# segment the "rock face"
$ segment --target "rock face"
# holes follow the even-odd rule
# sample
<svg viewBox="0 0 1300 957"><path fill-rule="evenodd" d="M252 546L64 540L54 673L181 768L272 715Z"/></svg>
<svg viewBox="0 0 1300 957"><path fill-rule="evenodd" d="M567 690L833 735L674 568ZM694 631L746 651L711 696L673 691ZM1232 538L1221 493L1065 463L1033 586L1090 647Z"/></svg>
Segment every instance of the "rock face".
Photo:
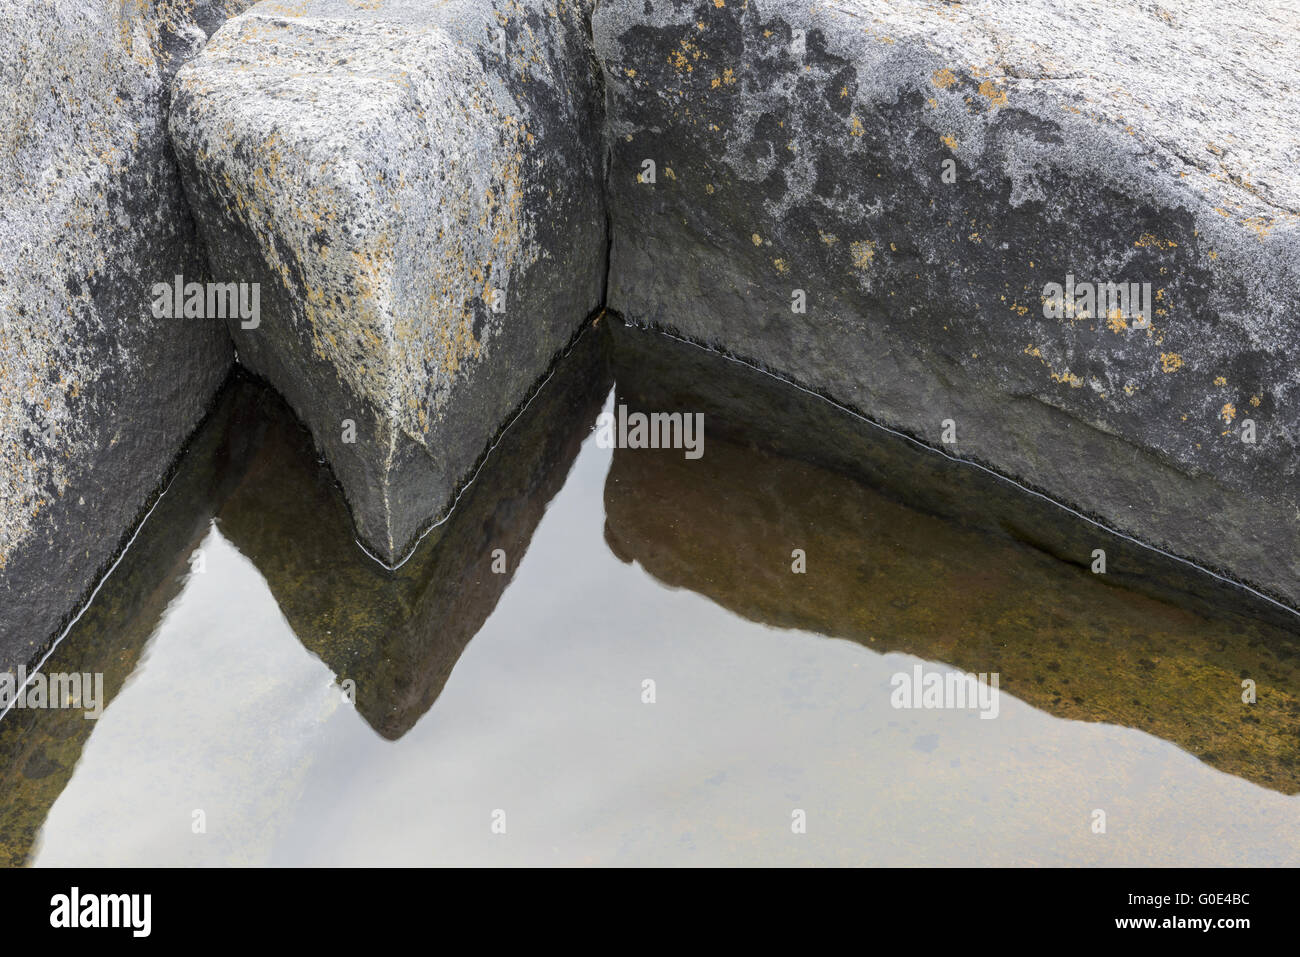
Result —
<svg viewBox="0 0 1300 957"><path fill-rule="evenodd" d="M126 3L103 0L15 0L7 3L0 38L0 176L5 192L0 221L0 608L0 669L9 670L38 656L106 566L147 505L230 366L229 338L221 324L154 318L150 288L180 273L200 279L203 262L166 137L167 83L171 72L238 3Z"/></svg>
<svg viewBox="0 0 1300 957"><path fill-rule="evenodd" d="M595 45L606 72L612 242L608 305L635 323L658 326L749 360L961 457L982 462L1129 533L1300 605L1300 235L1298 31L1275 7L1261 2L1161 4L1091 0L1067 5L1004 1L803 4L785 0L605 0L593 18ZM1067 283L1150 283L1150 309L1066 295Z"/></svg>
<svg viewBox="0 0 1300 957"><path fill-rule="evenodd" d="M309 427L342 484L363 542L387 564L399 560L429 523L444 513L492 438L602 299L607 247L600 142L603 94L589 39L590 2L454 2L311 0L298 4L263 2L232 22L177 76L171 120L173 139L215 272L233 280L260 282L261 323L230 322L241 361L274 384Z"/></svg>

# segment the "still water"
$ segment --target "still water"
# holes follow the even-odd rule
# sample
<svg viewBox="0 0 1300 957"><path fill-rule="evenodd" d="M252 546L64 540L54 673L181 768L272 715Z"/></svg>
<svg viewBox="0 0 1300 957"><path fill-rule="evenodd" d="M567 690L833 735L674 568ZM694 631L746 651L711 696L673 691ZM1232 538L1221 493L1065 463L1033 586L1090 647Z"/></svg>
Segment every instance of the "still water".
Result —
<svg viewBox="0 0 1300 957"><path fill-rule="evenodd" d="M71 710L13 710L0 724L0 861L13 865L970 864L1300 864L1300 638L1295 617L1110 534L1006 484L873 428L815 398L701 350L607 323L585 335L492 452L454 510L396 573L383 570L357 548L340 494L289 411L257 382L233 381L135 545L47 664L47 670L102 672L110 701L98 721ZM616 407L705 412L705 453L601 448L593 432L598 412ZM1000 675L997 718L969 709L895 709L890 679L915 667ZM1091 573L1095 548L1107 551L1107 574ZM1242 680L1256 681L1258 701L1242 703ZM806 571L792 572L794 549L805 555Z"/></svg>

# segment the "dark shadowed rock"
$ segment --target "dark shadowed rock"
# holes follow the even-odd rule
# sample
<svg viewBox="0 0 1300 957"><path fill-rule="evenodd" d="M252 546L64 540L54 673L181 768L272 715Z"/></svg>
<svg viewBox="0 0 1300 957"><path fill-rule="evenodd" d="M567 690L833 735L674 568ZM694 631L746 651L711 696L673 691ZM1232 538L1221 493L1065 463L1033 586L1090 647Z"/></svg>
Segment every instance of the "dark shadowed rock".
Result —
<svg viewBox="0 0 1300 957"><path fill-rule="evenodd" d="M199 320L155 319L150 286L180 273L201 279L202 259L166 136L167 80L182 58L194 52L216 20L242 5L236 2L119 3L106 0L18 0L7 3L0 38L0 176L6 193L0 215L0 611L0 671L37 658L105 568L147 505L229 368L231 353L224 327Z"/></svg>
<svg viewBox="0 0 1300 957"><path fill-rule="evenodd" d="M982 461L1126 531L1300 605L1300 239L1298 27L1268 3L1009 2L806 5L788 0L606 0L594 16L595 42L607 74L612 255L608 305L636 323L659 326L750 360L938 446L951 419L960 456ZM1054 306L1069 275L1079 282L1150 283L1150 320L1080 299ZM639 179L647 159L655 163L655 182ZM807 311L792 310L801 290Z"/></svg>
<svg viewBox="0 0 1300 957"><path fill-rule="evenodd" d="M177 75L171 129L214 267L223 277L261 282L261 322L255 329L231 321L241 360L277 387L309 427L342 484L363 542L391 565L446 508L491 438L602 299L606 246L599 149L602 95L589 37L590 2L452 2L310 0L296 4L262 3L229 24Z"/></svg>

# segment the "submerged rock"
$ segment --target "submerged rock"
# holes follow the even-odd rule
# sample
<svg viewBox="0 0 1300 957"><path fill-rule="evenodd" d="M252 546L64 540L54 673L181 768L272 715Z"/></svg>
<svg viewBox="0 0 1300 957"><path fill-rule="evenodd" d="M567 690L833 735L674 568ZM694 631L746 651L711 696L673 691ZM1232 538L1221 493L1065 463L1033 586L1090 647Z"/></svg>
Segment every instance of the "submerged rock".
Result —
<svg viewBox="0 0 1300 957"><path fill-rule="evenodd" d="M964 458L981 461L1108 523L1300 605L1300 189L1293 174L1300 162L1300 89L1293 83L1300 33L1267 3L1158 5L1094 0L1068 5L1002 0L811 6L786 0L606 0L593 17L595 43L607 74L612 244L608 305L635 323L655 325L747 359ZM1134 302L1088 300L1084 284L1137 284Z"/></svg>
<svg viewBox="0 0 1300 957"><path fill-rule="evenodd" d="M0 629L0 670L11 670L36 658L111 560L207 407L230 364L229 338L220 324L154 318L150 285L179 273L202 275L202 258L166 137L167 81L182 59L195 52L220 19L246 5L234 0L188 3L123 3L106 0L16 0L7 4L0 44L0 175L6 194L0 213Z"/></svg>
<svg viewBox="0 0 1300 957"><path fill-rule="evenodd" d="M307 424L343 486L362 541L388 564L400 559L430 522L444 513L493 436L602 299L606 248L600 153L601 86L589 39L590 2L455 2L433 6L413 0L385 0L361 6L341 0L309 0L298 4L262 3L231 23L177 76L170 126L215 271L228 278L261 283L260 323L231 322L241 362L270 380Z"/></svg>
<svg viewBox="0 0 1300 957"><path fill-rule="evenodd" d="M704 456L692 461L677 449L616 449L605 486L606 540L615 554L671 587L689 589L750 620L858 642L878 653L902 652L972 673L999 674L1000 690L1058 717L1123 724L1169 740L1216 768L1285 794L1300 794L1300 635L1295 614L1106 532L1042 499L1030 499L1007 482L872 427L827 402L685 344L623 331L612 351L618 403L635 410L703 411L708 437ZM1243 702L1244 678L1253 681L1258 700ZM1105 573L1097 573L1096 549L1104 551Z"/></svg>

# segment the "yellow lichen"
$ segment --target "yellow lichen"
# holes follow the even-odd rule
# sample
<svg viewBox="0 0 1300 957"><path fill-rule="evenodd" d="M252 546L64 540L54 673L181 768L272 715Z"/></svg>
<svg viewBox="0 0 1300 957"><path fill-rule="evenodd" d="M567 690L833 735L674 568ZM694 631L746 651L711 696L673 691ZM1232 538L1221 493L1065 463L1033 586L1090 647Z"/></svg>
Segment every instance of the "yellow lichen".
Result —
<svg viewBox="0 0 1300 957"><path fill-rule="evenodd" d="M989 99L992 104L995 108L1006 105L1007 101L1007 95L1005 91L994 84L992 80L985 80L980 85L978 89L979 93Z"/></svg>
<svg viewBox="0 0 1300 957"><path fill-rule="evenodd" d="M853 264L858 270L865 270L869 268L874 258L876 243L870 240L850 242L850 252Z"/></svg>
<svg viewBox="0 0 1300 957"><path fill-rule="evenodd" d="M931 79L933 84L941 89L946 89L957 83L957 78L951 69L943 68L933 73Z"/></svg>

